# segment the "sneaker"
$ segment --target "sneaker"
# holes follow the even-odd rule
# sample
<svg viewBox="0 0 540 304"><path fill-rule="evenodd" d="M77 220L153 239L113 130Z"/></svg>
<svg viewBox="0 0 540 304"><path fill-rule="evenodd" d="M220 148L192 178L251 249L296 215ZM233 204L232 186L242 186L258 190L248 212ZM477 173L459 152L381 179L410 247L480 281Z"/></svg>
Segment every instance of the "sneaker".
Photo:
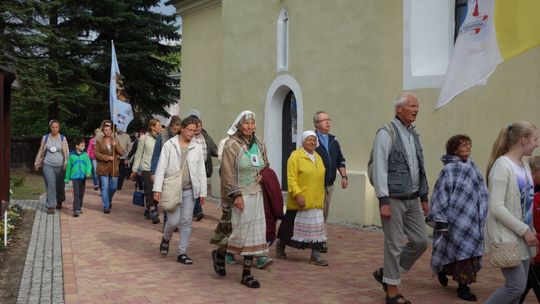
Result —
<svg viewBox="0 0 540 304"><path fill-rule="evenodd" d="M286 259L287 257L285 253L285 245L280 242L282 241L278 240L276 246L276 258L279 259Z"/></svg>
<svg viewBox="0 0 540 304"><path fill-rule="evenodd" d="M319 266L329 266L328 261L319 256L315 257L316 256L311 256L310 259L310 263Z"/></svg>
<svg viewBox="0 0 540 304"><path fill-rule="evenodd" d="M73 217L79 217L80 212L78 210L74 210L73 213Z"/></svg>
<svg viewBox="0 0 540 304"><path fill-rule="evenodd" d="M230 265L232 264L236 264L237 262L234 256L234 254L228 253L227 253L225 257L225 263Z"/></svg>
<svg viewBox="0 0 540 304"><path fill-rule="evenodd" d="M62 204L61 203L56 205L56 209L61 210L62 208Z"/></svg>
<svg viewBox="0 0 540 304"><path fill-rule="evenodd" d="M150 213L149 209L145 209L144 212L144 217L147 219L151 219L150 214Z"/></svg>
<svg viewBox="0 0 540 304"><path fill-rule="evenodd" d="M273 259L266 256L260 256L258 257L257 258L256 268L258 269L263 269L269 266L273 263Z"/></svg>
<svg viewBox="0 0 540 304"><path fill-rule="evenodd" d="M54 214L55 213L54 208L47 208L47 214Z"/></svg>
<svg viewBox="0 0 540 304"><path fill-rule="evenodd" d="M110 209L104 209L104 211L102 211L106 214L109 214L110 213Z"/></svg>
<svg viewBox="0 0 540 304"><path fill-rule="evenodd" d="M99 190L99 187L98 186L94 186L94 190L97 190L95 191Z"/></svg>

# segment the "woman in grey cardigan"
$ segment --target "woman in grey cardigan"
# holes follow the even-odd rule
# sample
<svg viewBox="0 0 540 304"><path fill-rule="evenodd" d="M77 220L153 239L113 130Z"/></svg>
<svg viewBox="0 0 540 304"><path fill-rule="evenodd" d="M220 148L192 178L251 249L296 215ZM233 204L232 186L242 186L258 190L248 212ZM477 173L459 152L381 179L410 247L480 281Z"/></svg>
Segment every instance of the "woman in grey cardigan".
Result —
<svg viewBox="0 0 540 304"><path fill-rule="evenodd" d="M506 280L505 284L494 291L486 302L495 304L512 303L518 303L521 295L526 286L530 260L534 256L537 243L532 222L532 203L534 186L529 166L522 158L531 155L533 151L538 145L539 132L535 126L528 122L518 121L503 128L493 146L487 172L488 180L489 208L486 226L486 238L488 246L492 247L496 244L512 242L517 242L521 262L517 266L501 268L502 273Z"/></svg>

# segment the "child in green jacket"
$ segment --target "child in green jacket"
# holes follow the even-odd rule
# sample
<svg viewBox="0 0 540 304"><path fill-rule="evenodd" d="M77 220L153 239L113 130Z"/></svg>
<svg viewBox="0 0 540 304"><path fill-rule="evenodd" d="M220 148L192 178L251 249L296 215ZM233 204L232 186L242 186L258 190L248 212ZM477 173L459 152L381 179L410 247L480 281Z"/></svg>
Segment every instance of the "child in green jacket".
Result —
<svg viewBox="0 0 540 304"><path fill-rule="evenodd" d="M64 180L67 185L71 179L73 188L73 216L78 217L82 212L83 197L84 197L86 178L91 176L92 165L90 161L89 157L85 151L85 141L81 138L77 138L74 140L75 150L70 153L67 166Z"/></svg>

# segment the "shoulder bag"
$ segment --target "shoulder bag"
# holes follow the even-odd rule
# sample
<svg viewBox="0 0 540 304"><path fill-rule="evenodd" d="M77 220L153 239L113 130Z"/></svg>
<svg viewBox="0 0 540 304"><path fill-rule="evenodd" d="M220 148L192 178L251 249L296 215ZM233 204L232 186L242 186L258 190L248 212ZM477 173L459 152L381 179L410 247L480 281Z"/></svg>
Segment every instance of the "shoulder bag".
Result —
<svg viewBox="0 0 540 304"><path fill-rule="evenodd" d="M521 256L520 252L519 239L514 240L516 241L506 242L490 243L490 263L493 267L500 268L508 268L518 266L521 262ZM526 177L527 182L526 186L528 189L528 178ZM513 213L517 214L516 209ZM514 204L514 208L516 208L515 203Z"/></svg>
<svg viewBox="0 0 540 304"><path fill-rule="evenodd" d="M170 212L174 211L181 203L182 195L182 177L189 153L188 151L184 160L180 170L172 175L164 178L162 187L161 198L160 204L161 202L162 207L165 211Z"/></svg>

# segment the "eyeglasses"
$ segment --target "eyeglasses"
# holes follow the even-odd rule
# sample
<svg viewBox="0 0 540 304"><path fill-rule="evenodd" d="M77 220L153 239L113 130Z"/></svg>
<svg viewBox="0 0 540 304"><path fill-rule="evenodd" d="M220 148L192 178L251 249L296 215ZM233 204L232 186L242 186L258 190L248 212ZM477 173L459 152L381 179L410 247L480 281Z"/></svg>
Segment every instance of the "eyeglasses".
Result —
<svg viewBox="0 0 540 304"><path fill-rule="evenodd" d="M327 121L329 122L333 121L329 118L325 119L315 121L318 122L316 123Z"/></svg>

